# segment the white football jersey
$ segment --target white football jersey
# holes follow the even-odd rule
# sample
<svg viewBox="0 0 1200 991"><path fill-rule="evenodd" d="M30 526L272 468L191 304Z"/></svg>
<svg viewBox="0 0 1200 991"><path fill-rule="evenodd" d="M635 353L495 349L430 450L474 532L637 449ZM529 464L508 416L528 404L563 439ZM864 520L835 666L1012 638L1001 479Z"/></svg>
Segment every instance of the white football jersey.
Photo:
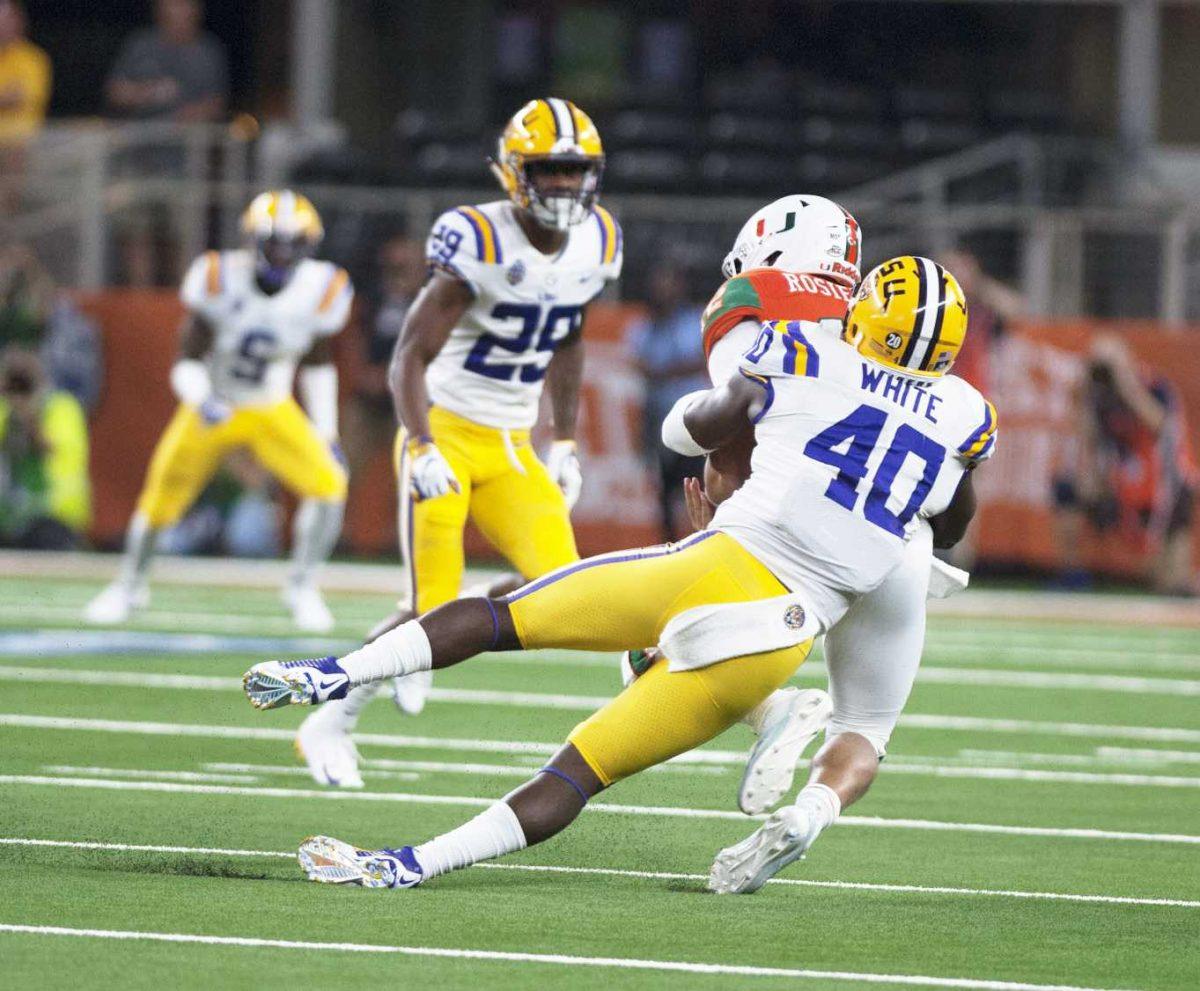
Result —
<svg viewBox="0 0 1200 991"><path fill-rule="evenodd" d="M427 371L427 385L431 402L474 422L497 428L528 429L535 424L546 369L557 346L580 326L583 307L621 273L622 241L620 228L609 213L598 205L587 220L569 229L566 244L556 255L544 255L529 243L508 201L498 201L446 211L434 224L426 246L430 267L448 272L467 283L476 297Z"/></svg>
<svg viewBox="0 0 1200 991"><path fill-rule="evenodd" d="M742 359L740 371L764 387L767 403L756 424L750 478L718 508L711 526L729 533L765 564L792 591L806 594L824 630L837 621L856 597L876 587L900 561L905 544L922 517L936 516L948 507L965 472L992 455L997 437L995 408L972 386L951 374L932 380L904 374L869 360L840 338L841 320L817 323L796 321L763 324L758 338Z"/></svg>
<svg viewBox="0 0 1200 991"><path fill-rule="evenodd" d="M260 406L276 404L291 395L296 365L318 338L338 333L346 323L354 296L347 272L330 262L307 259L301 261L289 281L274 295L266 295L256 286L254 255L248 250L209 251L194 260L182 282L181 297L186 307L212 325L216 337L207 361L214 396L234 406Z"/></svg>

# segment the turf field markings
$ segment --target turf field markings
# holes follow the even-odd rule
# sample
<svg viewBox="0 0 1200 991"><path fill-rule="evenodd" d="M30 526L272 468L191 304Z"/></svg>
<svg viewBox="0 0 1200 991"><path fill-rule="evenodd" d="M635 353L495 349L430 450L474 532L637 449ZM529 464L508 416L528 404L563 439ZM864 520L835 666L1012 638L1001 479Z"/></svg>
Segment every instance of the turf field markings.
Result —
<svg viewBox="0 0 1200 991"><path fill-rule="evenodd" d="M801 879L776 877L768 881L769 885L868 891L891 893L993 897L1122 905L1200 909L1200 900L976 888ZM61 848L96 851L165 853L295 860L295 851L251 850L152 844L137 844L70 841L17 837L0 837L0 846ZM543 873L621 877L636 879L664 880L707 881L705 874L537 864L484 862L473 866L478 868Z"/></svg>
<svg viewBox="0 0 1200 991"><path fill-rule="evenodd" d="M1055 736L1200 743L1200 729L1125 726L914 714L901 716L901 725L920 729L1039 734ZM107 733L254 740L294 741L296 730L265 726L214 725L34 715L21 713L0 713L0 726ZM561 746L561 742L509 741L367 733L355 733L355 743L399 748L408 747L473 752L550 756ZM674 759L686 763L726 763L732 759L744 759L742 752L699 749Z"/></svg>
<svg viewBox="0 0 1200 991"><path fill-rule="evenodd" d="M598 957L458 948L290 940L252 937L77 928L0 923L0 932L58 936L244 947L318 950L324 952L346 952L392 954L423 957L452 958L580 967L737 976L830 980L925 987L958 988L974 991L1107 991L1102 989L983 979L818 970L614 957Z"/></svg>
<svg viewBox="0 0 1200 991"><path fill-rule="evenodd" d="M956 766L939 763L932 757L929 762L911 763L888 761L882 767L887 776L901 774L933 777L1054 783L1182 788L1200 788L1200 777L1182 777L1117 773L1054 771L1001 767ZM362 769L379 774L386 770L465 774L490 774L498 776L528 778L533 770L530 766L432 761L402 761L386 759L368 759L360 762ZM274 765L227 763L210 763L202 766L218 771L269 774L308 774L304 768ZM696 765L667 762L647 770L660 772L720 775L727 773L727 766L712 764ZM722 752L727 764L741 766L745 760L745 754ZM79 768L80 773L86 773L87 768ZM808 762L804 761L798 766L806 767Z"/></svg>
<svg viewBox="0 0 1200 991"><path fill-rule="evenodd" d="M939 684L1048 689L1092 690L1129 694L1165 695L1174 697L1200 695L1200 680L1195 680L977 669L925 667L918 672L917 681ZM241 679L227 677L63 668L56 667L0 665L0 680L46 683L61 683L194 690L240 691ZM472 689L435 688L430 691L429 700L441 702L520 706L574 710L593 710L608 703L613 695L584 695ZM801 668L798 674L800 680L823 677L826 672L822 665ZM616 690L614 665L614 695Z"/></svg>
<svg viewBox="0 0 1200 991"><path fill-rule="evenodd" d="M420 776L410 772L441 772L461 774L493 774L499 776L528 778L540 764L502 764L380 759L361 759L359 767L385 777L394 776L386 772L395 772L396 777L414 779ZM305 768L282 765L270 765L214 762L201 765L205 768L220 772L255 773L309 774ZM662 764L646 770L654 772L686 773L720 776L729 773L726 767L714 765Z"/></svg>
<svg viewBox="0 0 1200 991"><path fill-rule="evenodd" d="M486 807L494 804L495 798L413 793L302 789L176 783L163 781L140 781L99 778L28 775L0 775L0 785L22 785L63 788L134 791L272 798L295 798L340 801L393 802L402 804ZM1049 827L857 816L843 816L838 820L843 825L876 828L978 833L1019 836L1200 845L1200 835L1122 831L1087 828ZM766 816L749 817L738 811L667 806L633 805L592 801L584 811L622 815L745 821L749 819L760 820Z"/></svg>
<svg viewBox="0 0 1200 991"><path fill-rule="evenodd" d="M219 773L172 770L158 770L66 765L43 765L41 769L52 774L83 775L103 777L193 782L232 783L256 783L260 778L246 773Z"/></svg>
<svg viewBox="0 0 1200 991"><path fill-rule="evenodd" d="M1200 751L1185 751L1150 749L1132 749L1113 747L1097 747L1092 754L1065 754L975 749L964 749L959 751L959 757L965 761L990 762L1001 764L1010 762L1049 765L1070 765L1083 767L1116 766L1132 766L1142 768L1153 766L1164 767L1174 764L1200 764ZM940 758L927 758L934 762ZM905 760L914 760L906 755Z"/></svg>

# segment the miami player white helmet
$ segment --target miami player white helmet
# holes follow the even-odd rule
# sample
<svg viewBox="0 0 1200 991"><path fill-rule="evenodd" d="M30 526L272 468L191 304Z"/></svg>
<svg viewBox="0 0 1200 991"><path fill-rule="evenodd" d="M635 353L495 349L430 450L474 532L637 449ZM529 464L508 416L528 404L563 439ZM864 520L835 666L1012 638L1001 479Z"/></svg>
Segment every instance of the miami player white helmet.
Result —
<svg viewBox="0 0 1200 991"><path fill-rule="evenodd" d="M793 194L781 198L757 210L744 224L721 268L727 279L750 269L770 267L798 273L821 275L852 287L860 281L861 238L858 225L851 214L838 204L824 197L804 194Z"/></svg>

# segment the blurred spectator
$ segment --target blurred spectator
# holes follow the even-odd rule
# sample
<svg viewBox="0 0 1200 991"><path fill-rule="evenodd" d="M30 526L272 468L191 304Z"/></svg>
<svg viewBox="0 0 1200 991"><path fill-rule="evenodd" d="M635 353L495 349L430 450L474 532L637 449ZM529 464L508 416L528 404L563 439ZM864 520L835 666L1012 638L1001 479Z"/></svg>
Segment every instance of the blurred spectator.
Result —
<svg viewBox="0 0 1200 991"><path fill-rule="evenodd" d="M10 346L0 360L0 544L30 549L68 550L79 546L91 515L91 496L88 472L88 433L82 406L68 393L51 389L35 353Z"/></svg>
<svg viewBox="0 0 1200 991"><path fill-rule="evenodd" d="M952 371L986 393L989 387L990 357L1006 332L1010 323L1021 318L1026 310L1024 297L1014 289L984 273L977 257L961 246L938 260L958 279L967 301L969 316L969 332Z"/></svg>
<svg viewBox="0 0 1200 991"><path fill-rule="evenodd" d="M345 432L346 451L351 477L355 476L381 447L390 451L397 424L387 377L389 363L408 311L426 279L427 271L422 243L403 236L395 236L383 243L379 248L380 289L362 324L365 340L362 354L366 362L359 368L347 414Z"/></svg>
<svg viewBox="0 0 1200 991"><path fill-rule="evenodd" d="M1164 377L1140 367L1125 344L1113 336L1103 336L1096 341L1080 387L1078 422L1082 424L1080 451L1074 473L1062 473L1055 483L1055 535L1063 570L1059 582L1066 587L1085 587L1091 581L1081 559L1080 544L1085 524L1100 533L1114 532L1146 554L1146 578L1154 590L1169 594L1196 594L1191 562L1193 509L1196 475L1183 408L1173 387Z"/></svg>
<svg viewBox="0 0 1200 991"><path fill-rule="evenodd" d="M200 0L158 0L155 4L155 26L137 31L124 42L105 86L108 104L118 115L148 119L172 119L182 121L215 121L224 117L229 91L228 67L225 49L215 37L202 30L203 6Z"/></svg>
<svg viewBox="0 0 1200 991"><path fill-rule="evenodd" d="M20 199L25 168L26 147L43 124L51 87L51 64L46 52L25 38L26 17L23 3L18 0L0 0L0 214L13 210Z"/></svg>
<svg viewBox="0 0 1200 991"><path fill-rule="evenodd" d="M649 316L629 326L626 350L644 382L642 454L648 464L657 468L661 527L664 538L669 541L676 538L676 516L681 498L683 478L702 474L703 460L685 457L665 448L660 439L661 424L676 401L686 393L709 386L700 330L701 308L688 300L685 273L678 265L663 262L651 273L649 289Z"/></svg>
<svg viewBox="0 0 1200 991"><path fill-rule="evenodd" d="M15 344L30 349L38 349L52 389L68 391L90 412L99 401L103 375L103 364L98 331L95 323L82 313L70 297L56 288L52 279L31 251L22 244L0 249L0 348Z"/></svg>
<svg viewBox="0 0 1200 991"><path fill-rule="evenodd" d="M203 6L200 0L155 0L155 27L138 30L125 40L106 83L106 100L115 116L140 120L197 123L220 121L225 115L229 92L228 61L224 46L212 35L203 30ZM178 272L178 244L169 210L162 204L141 201L125 212L120 221L119 245L124 281L136 287L175 283ZM186 157L182 143L166 140L157 144L136 144L117 161L116 170L127 177L182 177Z"/></svg>

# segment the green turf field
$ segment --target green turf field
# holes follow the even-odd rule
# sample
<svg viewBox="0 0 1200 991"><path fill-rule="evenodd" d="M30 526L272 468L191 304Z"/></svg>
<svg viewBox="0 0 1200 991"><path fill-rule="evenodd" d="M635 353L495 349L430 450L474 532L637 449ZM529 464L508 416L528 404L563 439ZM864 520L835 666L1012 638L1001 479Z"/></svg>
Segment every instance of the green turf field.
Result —
<svg viewBox="0 0 1200 991"><path fill-rule="evenodd" d="M368 789L360 794L319 790L294 760L289 739L301 712L254 713L240 692L238 678L249 663L272 656L323 652L328 641L295 644L273 590L161 585L151 610L121 632L78 631L75 618L97 581L0 577L0 986L16 988L409 987L867 988L874 987L1193 989L1200 987L1200 630L1135 627L1111 624L934 618L922 674L877 785L809 853L756 896L716 897L704 889L712 854L755 828L735 807L747 730L738 726L698 755L613 787L562 836L504 862L460 872L408 893L332 889L305 882L291 855L304 835L325 831L371 847L416 842L456 824L516 784L618 683L612 657L558 653L483 658L437 677L435 695L421 718L404 718L386 701L376 702L361 722ZM332 647L346 646L392 605L389 595L330 595L339 625ZM819 649L801 671L801 684L824 684Z"/></svg>

